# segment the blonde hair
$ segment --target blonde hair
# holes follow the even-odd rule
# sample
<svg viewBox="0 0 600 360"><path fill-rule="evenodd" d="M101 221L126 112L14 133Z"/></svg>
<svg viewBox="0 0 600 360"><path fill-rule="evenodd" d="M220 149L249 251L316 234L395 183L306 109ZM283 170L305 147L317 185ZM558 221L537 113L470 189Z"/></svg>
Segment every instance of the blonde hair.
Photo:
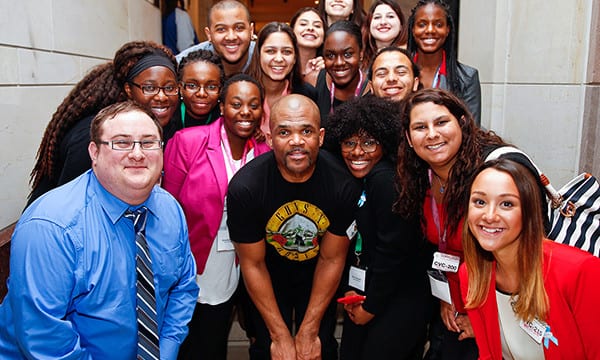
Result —
<svg viewBox="0 0 600 360"><path fill-rule="evenodd" d="M518 277L519 283L516 301L513 306L513 310L517 316L525 321L530 321L535 318L545 320L549 310L548 296L545 290L542 265L543 254L542 245L544 238L544 225L541 204L542 200L536 180L530 170L520 163L503 158L487 162L474 173L473 180L484 170L490 168L506 173L513 179L518 190L521 204L522 228L519 242L517 259L519 272ZM465 308L474 309L482 305L487 300L495 260L492 253L483 249L467 225L463 228L463 247L469 282Z"/></svg>

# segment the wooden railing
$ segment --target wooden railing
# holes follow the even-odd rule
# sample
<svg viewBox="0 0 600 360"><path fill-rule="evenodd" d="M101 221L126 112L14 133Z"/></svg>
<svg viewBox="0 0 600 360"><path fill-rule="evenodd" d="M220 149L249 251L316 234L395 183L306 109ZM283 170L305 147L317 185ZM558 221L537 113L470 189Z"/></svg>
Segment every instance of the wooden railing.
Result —
<svg viewBox="0 0 600 360"><path fill-rule="evenodd" d="M7 280L9 273L10 244L10 240L15 226L15 222L0 231L0 301L3 299L7 291Z"/></svg>

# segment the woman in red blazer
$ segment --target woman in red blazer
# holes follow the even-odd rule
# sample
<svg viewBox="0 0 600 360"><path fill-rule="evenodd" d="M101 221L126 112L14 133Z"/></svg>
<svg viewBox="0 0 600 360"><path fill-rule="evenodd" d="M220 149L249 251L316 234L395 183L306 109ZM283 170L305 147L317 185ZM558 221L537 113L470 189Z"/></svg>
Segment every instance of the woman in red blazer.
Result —
<svg viewBox="0 0 600 360"><path fill-rule="evenodd" d="M597 329L600 322L600 287L596 285L600 274L600 260L583 251L545 239L539 190L534 175L521 164L505 159L487 162L476 172L471 188L463 244L465 260L459 271L461 290L479 349L480 359L600 359L600 342L597 338Z"/></svg>

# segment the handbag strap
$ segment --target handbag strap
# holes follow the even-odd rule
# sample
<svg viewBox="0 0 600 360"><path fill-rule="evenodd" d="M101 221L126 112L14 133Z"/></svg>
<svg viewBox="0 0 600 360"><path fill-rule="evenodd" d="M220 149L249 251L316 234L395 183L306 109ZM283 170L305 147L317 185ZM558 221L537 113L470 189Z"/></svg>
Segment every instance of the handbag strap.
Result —
<svg viewBox="0 0 600 360"><path fill-rule="evenodd" d="M531 164L537 172L537 176L538 176L542 184L545 188L547 195L551 201L552 208L557 208L563 203L563 198L561 194L554 188L550 182L549 178L546 176L529 156L529 155L517 148L512 146L502 146L495 149L487 156L485 162L497 159L503 155L507 154L516 153L521 155L525 157Z"/></svg>

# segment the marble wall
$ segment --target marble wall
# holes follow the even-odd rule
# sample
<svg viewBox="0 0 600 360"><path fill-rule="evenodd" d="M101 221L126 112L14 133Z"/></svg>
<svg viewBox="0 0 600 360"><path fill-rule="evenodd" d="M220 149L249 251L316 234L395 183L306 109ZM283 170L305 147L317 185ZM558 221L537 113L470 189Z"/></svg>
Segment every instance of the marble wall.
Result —
<svg viewBox="0 0 600 360"><path fill-rule="evenodd" d="M590 136L582 130L596 123L598 116L598 89L590 88L590 74L600 71L597 67L599 62L597 56L594 64L590 56L592 49L598 48L597 30L598 10L594 0L526 0L461 0L461 25L459 56L462 61L479 69L482 86L482 124L529 153L550 178L556 187L560 187L580 171L600 171L583 161L582 144Z"/></svg>
<svg viewBox="0 0 600 360"><path fill-rule="evenodd" d="M116 50L125 42L133 40L161 40L160 10L145 0L23 0L19 1L0 1L0 106L2 113L0 120L0 208L0 229L17 220L23 208L29 190L28 181L42 134L53 112L74 84L93 66L111 58Z"/></svg>

